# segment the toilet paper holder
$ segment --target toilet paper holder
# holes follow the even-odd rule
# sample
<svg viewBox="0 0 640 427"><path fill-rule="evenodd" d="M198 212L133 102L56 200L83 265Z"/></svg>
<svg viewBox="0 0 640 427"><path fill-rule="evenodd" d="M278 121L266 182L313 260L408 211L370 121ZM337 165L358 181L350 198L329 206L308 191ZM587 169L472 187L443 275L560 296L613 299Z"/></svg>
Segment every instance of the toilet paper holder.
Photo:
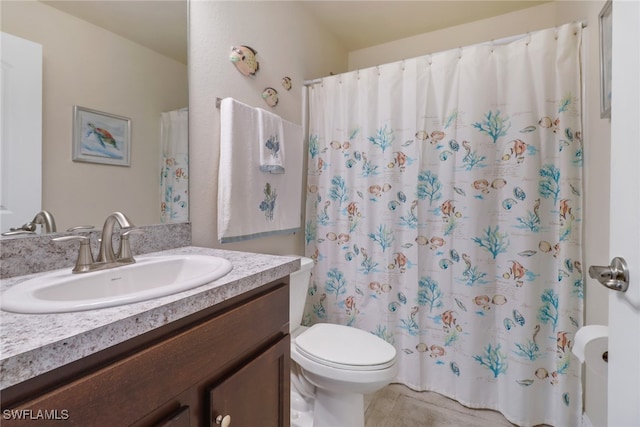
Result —
<svg viewBox="0 0 640 427"><path fill-rule="evenodd" d="M588 271L591 278L598 280L601 284L610 289L622 292L626 292L629 285L629 272L626 261L620 257L614 257L609 266L590 266Z"/></svg>

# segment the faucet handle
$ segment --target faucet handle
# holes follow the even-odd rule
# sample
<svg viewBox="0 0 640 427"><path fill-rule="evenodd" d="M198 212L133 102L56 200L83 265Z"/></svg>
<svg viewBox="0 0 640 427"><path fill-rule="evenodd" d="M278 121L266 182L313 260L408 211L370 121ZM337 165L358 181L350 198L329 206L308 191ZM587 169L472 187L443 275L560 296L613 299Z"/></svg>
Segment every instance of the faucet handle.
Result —
<svg viewBox="0 0 640 427"><path fill-rule="evenodd" d="M117 258L118 261L123 262L129 262L133 263L135 261L131 253L129 237L132 234L143 234L144 230L140 228L132 228L123 232L120 237L120 243Z"/></svg>
<svg viewBox="0 0 640 427"><path fill-rule="evenodd" d="M37 228L35 223L33 222L28 222L17 228L10 228L11 233L12 232L31 232L35 234Z"/></svg>
<svg viewBox="0 0 640 427"><path fill-rule="evenodd" d="M74 226L66 230L67 232L71 232L83 230L91 230L95 228L93 225L80 225L78 226Z"/></svg>
<svg viewBox="0 0 640 427"><path fill-rule="evenodd" d="M129 238L127 237L131 234L144 234L145 231L141 228L132 228L128 229L121 234L122 237Z"/></svg>
<svg viewBox="0 0 640 427"><path fill-rule="evenodd" d="M21 229L17 229L13 228L6 232L1 233L2 236L6 236L23 235L27 234L31 235L32 234L36 234L35 231L30 231Z"/></svg>
<svg viewBox="0 0 640 427"><path fill-rule="evenodd" d="M90 238L86 236L76 235L66 236L54 238L51 240L57 243L71 241L80 241L80 246L77 259L76 264L72 271L74 273L80 273L90 271L91 266L94 262L94 261L90 246Z"/></svg>

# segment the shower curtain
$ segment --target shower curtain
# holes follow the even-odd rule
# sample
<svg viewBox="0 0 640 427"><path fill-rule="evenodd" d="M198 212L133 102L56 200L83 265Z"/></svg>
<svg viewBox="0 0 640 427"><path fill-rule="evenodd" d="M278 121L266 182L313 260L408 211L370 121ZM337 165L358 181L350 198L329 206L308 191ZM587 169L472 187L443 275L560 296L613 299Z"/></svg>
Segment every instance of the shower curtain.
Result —
<svg viewBox="0 0 640 427"><path fill-rule="evenodd" d="M396 381L416 390L432 390L455 399L469 407L498 409L512 422L521 425L577 426L581 415L580 364L570 355L574 334L582 324L583 276L581 262L582 170L580 24L571 24L538 32L506 45L477 45L325 78L309 88L309 160L305 235L307 256L316 260L303 323L329 322L349 325L372 332L395 346L400 361Z"/></svg>
<svg viewBox="0 0 640 427"><path fill-rule="evenodd" d="M161 203L160 207L162 223L188 222L188 108L161 113L161 168L160 181Z"/></svg>

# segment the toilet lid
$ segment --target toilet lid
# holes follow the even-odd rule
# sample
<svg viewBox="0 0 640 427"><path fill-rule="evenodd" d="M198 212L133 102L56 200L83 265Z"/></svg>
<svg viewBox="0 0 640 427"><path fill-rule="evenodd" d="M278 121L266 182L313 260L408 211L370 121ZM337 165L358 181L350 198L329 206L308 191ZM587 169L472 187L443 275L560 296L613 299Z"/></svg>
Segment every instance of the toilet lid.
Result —
<svg viewBox="0 0 640 427"><path fill-rule="evenodd" d="M371 370L384 369L392 365L395 361L396 351L394 347L382 339L368 332L356 328L333 324L322 323L314 325L298 336L295 340L296 349L302 354L312 360L326 365L344 369L365 370Z"/></svg>

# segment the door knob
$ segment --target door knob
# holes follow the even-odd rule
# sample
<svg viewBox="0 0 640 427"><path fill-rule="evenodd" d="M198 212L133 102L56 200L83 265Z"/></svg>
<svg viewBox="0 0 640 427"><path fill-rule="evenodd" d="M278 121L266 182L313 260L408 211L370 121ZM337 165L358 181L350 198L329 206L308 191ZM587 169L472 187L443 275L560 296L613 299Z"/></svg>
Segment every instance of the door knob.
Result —
<svg viewBox="0 0 640 427"><path fill-rule="evenodd" d="M230 426L231 422L231 416L229 415L221 416L223 415L218 415L215 420L215 422L216 424L221 426L222 427L226 427Z"/></svg>
<svg viewBox="0 0 640 427"><path fill-rule="evenodd" d="M629 271L625 260L619 256L612 259L610 266L590 266L588 271L591 278L598 280L601 284L610 289L622 292L626 292L629 285Z"/></svg>

